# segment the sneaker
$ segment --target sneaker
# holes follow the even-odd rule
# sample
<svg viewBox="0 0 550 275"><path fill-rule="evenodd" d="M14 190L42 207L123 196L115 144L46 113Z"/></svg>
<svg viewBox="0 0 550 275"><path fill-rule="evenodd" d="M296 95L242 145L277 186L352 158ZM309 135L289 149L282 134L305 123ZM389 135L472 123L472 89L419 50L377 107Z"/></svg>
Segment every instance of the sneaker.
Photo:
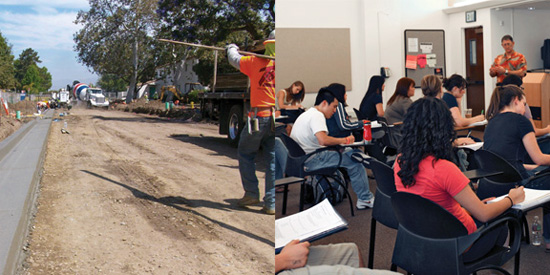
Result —
<svg viewBox="0 0 550 275"><path fill-rule="evenodd" d="M357 209L361 210L369 208L372 208L374 204L374 196L373 198L367 201L358 199L356 205Z"/></svg>
<svg viewBox="0 0 550 275"><path fill-rule="evenodd" d="M254 205L260 203L259 199L257 198L250 197L245 195L245 196L237 201L237 202L239 206L243 206Z"/></svg>
<svg viewBox="0 0 550 275"><path fill-rule="evenodd" d="M273 208L268 208L264 206L262 209L263 212L269 215L275 215L275 209Z"/></svg>

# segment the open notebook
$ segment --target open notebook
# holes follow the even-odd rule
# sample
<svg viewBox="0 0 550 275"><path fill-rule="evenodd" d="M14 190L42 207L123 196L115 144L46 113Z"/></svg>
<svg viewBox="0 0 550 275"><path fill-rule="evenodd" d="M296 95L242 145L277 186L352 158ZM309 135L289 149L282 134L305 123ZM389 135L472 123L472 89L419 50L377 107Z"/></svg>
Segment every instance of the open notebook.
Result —
<svg viewBox="0 0 550 275"><path fill-rule="evenodd" d="M511 208L522 210L525 210L533 208L541 205L546 202L550 201L550 190L539 190L524 188L525 194L525 199L522 203L516 204ZM508 195L504 195L487 202L489 203L498 201L503 199Z"/></svg>
<svg viewBox="0 0 550 275"><path fill-rule="evenodd" d="M326 199L316 205L304 211L282 218L275 220L275 245L276 253L279 253L282 248L291 241L297 239L301 241L313 241L324 237L348 228L348 224L336 211L327 199Z"/></svg>

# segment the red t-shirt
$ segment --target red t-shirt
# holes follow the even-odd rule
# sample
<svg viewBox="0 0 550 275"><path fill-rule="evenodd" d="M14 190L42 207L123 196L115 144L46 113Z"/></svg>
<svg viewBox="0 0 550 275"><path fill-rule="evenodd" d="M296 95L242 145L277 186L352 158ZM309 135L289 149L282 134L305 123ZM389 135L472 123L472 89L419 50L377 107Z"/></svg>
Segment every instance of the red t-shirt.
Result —
<svg viewBox="0 0 550 275"><path fill-rule="evenodd" d="M453 197L466 188L470 188L468 185L470 181L459 169L454 163L446 160L439 160L434 163L434 156L428 156L421 161L419 165L419 171L415 176L416 183L412 186L405 188L400 178L397 174L400 170L398 162L395 162L394 174L396 187L397 191L407 192L419 195L432 201L440 205L452 214L464 224L470 234L478 229L472 217L460 205Z"/></svg>
<svg viewBox="0 0 550 275"><path fill-rule="evenodd" d="M250 78L250 100L251 107L275 107L275 64L274 60L265 59L252 56L245 56L240 59L240 70ZM257 114L260 116L266 116L262 114ZM269 111L267 116L271 115Z"/></svg>

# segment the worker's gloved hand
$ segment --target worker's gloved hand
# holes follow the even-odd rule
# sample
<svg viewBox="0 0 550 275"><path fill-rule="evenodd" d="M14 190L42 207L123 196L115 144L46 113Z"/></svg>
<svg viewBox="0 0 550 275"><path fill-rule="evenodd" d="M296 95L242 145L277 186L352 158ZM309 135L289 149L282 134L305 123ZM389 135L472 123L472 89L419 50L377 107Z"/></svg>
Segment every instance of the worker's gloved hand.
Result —
<svg viewBox="0 0 550 275"><path fill-rule="evenodd" d="M226 52L229 63L234 67L239 70L240 70L240 58L242 57L238 52L239 48L237 45L233 44L230 44L226 46Z"/></svg>
<svg viewBox="0 0 550 275"><path fill-rule="evenodd" d="M239 49L239 47L235 44L231 43L233 44L230 44L226 45L225 50L226 48L226 54L228 54L228 52L232 49L240 50Z"/></svg>

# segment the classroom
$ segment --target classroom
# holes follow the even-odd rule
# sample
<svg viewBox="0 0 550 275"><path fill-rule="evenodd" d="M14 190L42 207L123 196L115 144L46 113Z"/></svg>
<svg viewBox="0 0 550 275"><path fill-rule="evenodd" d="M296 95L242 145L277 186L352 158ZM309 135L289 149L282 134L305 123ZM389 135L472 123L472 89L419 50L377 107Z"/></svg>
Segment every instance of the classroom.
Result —
<svg viewBox="0 0 550 275"><path fill-rule="evenodd" d="M545 39L550 45L550 30L547 19L550 14L550 1L478 0L420 0L416 1L396 0L351 0L329 1L297 0L276 0L277 63L276 92L285 89L299 79L306 94L301 104L305 110L316 105L317 92L333 83L343 84L347 96L345 110L352 120L357 120L359 114L354 111L359 108L373 76L382 76L385 89L381 92L382 106L385 111L399 81L405 77L414 80L414 94L409 98L414 102L424 97L420 84L426 75L435 75L442 80L456 74L462 77L464 96L458 97L458 114L464 116L467 112L473 117L482 116L483 127L455 127L458 135L473 137L482 143L487 126L486 117L490 120L496 116L489 116L491 101L496 86L506 76L515 74L514 69L493 72L496 57L506 52L505 42L512 42L513 51L523 54L527 69L517 70L523 82L520 92L526 96L516 98L532 115L533 129L550 129L550 57L545 62ZM315 241L311 246L351 242L356 244L366 265L368 259L374 263L368 267L378 270L390 270L397 231L379 223L376 232L375 257L371 260L369 248L372 240L372 209L358 210L347 201L358 199L350 186L351 198L345 198L333 207L348 223L347 229ZM522 241L520 246L521 256L508 261L501 267L511 274L545 274L550 260L543 241L540 247ZM282 215L283 193L278 192L276 200L277 220L300 212L301 184L289 184L285 203L286 213ZM532 226L535 216L543 217L542 207L525 212L526 224ZM371 169L367 169L371 193L376 193L377 178ZM405 269L397 268L398 272L405 273Z"/></svg>

